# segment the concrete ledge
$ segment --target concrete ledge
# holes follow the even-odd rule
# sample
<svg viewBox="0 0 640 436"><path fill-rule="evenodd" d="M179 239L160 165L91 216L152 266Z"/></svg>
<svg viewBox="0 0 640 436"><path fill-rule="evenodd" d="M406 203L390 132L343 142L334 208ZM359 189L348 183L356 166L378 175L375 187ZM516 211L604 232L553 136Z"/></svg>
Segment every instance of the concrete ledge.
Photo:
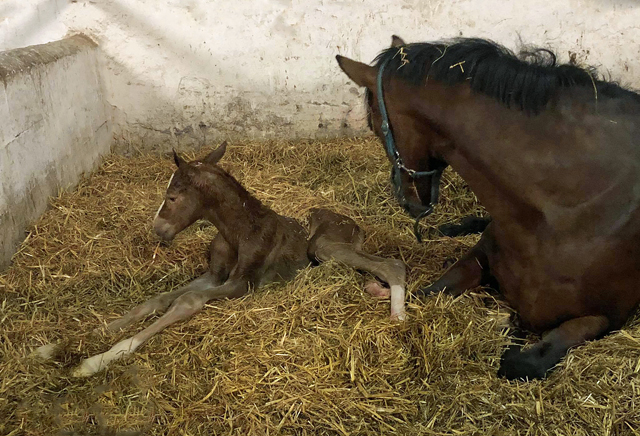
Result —
<svg viewBox="0 0 640 436"><path fill-rule="evenodd" d="M97 45L86 36L78 35L59 41L0 53L0 78L5 86L0 86L0 268L6 267L20 242L24 239L25 228L41 215L47 207L49 197L57 194L59 189L74 186L83 173L93 170L103 154L109 152L112 140L110 111L105 103L103 87L98 61Z"/></svg>
<svg viewBox="0 0 640 436"><path fill-rule="evenodd" d="M5 84L12 76L28 73L33 67L45 65L49 63L54 62L64 57L73 55L81 51L93 48L98 46L91 39L84 35L80 34L68 38L46 44L35 45L30 47L20 48L4 52L0 52L0 78Z"/></svg>

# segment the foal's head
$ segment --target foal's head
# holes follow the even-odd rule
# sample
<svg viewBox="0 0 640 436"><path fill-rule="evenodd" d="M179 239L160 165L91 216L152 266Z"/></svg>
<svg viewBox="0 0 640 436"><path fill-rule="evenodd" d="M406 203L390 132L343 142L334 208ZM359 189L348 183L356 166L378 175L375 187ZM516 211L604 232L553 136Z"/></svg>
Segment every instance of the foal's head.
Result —
<svg viewBox="0 0 640 436"><path fill-rule="evenodd" d="M384 99L396 147L405 167L416 172L442 170L448 165L434 153L434 145L445 143L445 139L433 127L420 122L415 116L415 110L412 106L415 91L400 80L391 77L390 71L385 70L384 89ZM414 218L420 216L436 198L430 198L438 191L432 189L432 183L438 184L437 178L423 177L413 179L407 171L397 169L394 165L391 175L393 191L400 205ZM377 84L378 66L372 66L338 55L336 58L340 67L351 80L361 87L365 87L366 105L369 127L384 144L385 140L381 127L382 119L379 107ZM402 57L407 44L400 38L393 35L391 47L397 49L398 60ZM394 160L392 155L389 160Z"/></svg>
<svg viewBox="0 0 640 436"><path fill-rule="evenodd" d="M171 177L166 190L165 199L158 210L154 219L154 232L164 240L170 241L180 232L204 216L205 205L202 188L208 181L212 173L224 171L216 165L225 153L227 144L226 141L203 159L188 162L179 157L174 150L174 160L178 168Z"/></svg>

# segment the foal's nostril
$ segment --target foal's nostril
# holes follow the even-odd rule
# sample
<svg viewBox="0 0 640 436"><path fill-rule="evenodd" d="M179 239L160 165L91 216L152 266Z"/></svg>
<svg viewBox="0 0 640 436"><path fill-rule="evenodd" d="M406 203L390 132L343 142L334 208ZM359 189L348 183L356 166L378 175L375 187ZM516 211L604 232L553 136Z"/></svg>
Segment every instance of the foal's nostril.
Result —
<svg viewBox="0 0 640 436"><path fill-rule="evenodd" d="M166 241L171 241L175 234L174 227L164 220L157 218L154 222L154 232L162 239Z"/></svg>

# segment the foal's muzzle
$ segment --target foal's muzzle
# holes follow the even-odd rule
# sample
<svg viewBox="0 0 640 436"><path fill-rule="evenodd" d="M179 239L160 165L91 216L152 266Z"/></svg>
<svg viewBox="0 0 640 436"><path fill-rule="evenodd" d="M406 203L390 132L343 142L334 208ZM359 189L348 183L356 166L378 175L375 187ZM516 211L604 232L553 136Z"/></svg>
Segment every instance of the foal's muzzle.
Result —
<svg viewBox="0 0 640 436"><path fill-rule="evenodd" d="M154 221L154 232L163 240L167 242L171 242L174 238L176 233L175 227L167 221L161 218L157 217Z"/></svg>

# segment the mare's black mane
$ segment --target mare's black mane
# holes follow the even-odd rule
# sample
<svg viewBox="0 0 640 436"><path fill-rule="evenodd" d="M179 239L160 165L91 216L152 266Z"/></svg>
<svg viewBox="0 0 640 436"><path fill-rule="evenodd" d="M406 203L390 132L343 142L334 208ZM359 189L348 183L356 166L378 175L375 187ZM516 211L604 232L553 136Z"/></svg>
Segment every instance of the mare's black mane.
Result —
<svg viewBox="0 0 640 436"><path fill-rule="evenodd" d="M543 110L549 101L561 88L576 87L587 87L593 90L593 98L608 98L631 97L640 104L640 95L624 88L615 83L599 79L595 68L582 68L573 64L558 64L554 53L546 49L535 49L521 52L518 56L508 49L491 41L475 38L459 38L451 40L431 43L413 43L398 47L391 47L381 52L374 61L377 67L386 61L385 73L394 75L416 85L432 79L451 85L468 81L473 90L491 97L506 105L535 115ZM367 91L367 101L370 102L371 94Z"/></svg>

